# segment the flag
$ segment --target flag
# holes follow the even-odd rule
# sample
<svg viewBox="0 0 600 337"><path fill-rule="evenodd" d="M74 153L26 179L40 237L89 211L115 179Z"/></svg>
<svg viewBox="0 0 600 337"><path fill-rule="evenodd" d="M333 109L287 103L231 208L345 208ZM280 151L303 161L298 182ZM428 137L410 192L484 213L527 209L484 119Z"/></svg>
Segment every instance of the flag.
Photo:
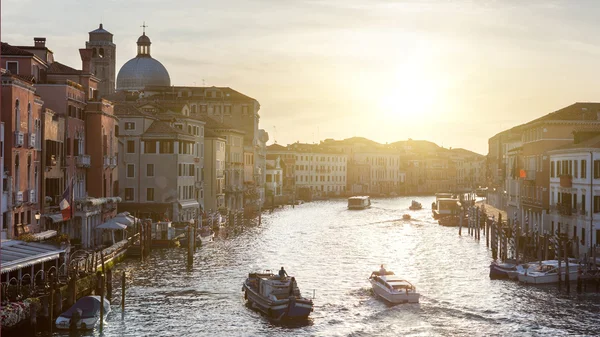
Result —
<svg viewBox="0 0 600 337"><path fill-rule="evenodd" d="M72 182L73 180L71 178L71 182L69 182L66 188L66 189L62 195L62 198L59 204L63 220L64 221L71 219L72 217L73 210L72 205Z"/></svg>

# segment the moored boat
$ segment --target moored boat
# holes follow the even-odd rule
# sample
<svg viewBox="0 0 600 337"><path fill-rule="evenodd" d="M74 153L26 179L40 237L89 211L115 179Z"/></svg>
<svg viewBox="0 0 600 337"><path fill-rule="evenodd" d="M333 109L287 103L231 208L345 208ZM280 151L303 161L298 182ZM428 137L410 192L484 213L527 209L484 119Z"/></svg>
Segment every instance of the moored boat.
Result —
<svg viewBox="0 0 600 337"><path fill-rule="evenodd" d="M401 217L405 220L409 220L411 219L411 215L407 214L405 214Z"/></svg>
<svg viewBox="0 0 600 337"><path fill-rule="evenodd" d="M354 196L349 198L348 199L348 209L356 209L358 210L368 208L371 206L370 196Z"/></svg>
<svg viewBox="0 0 600 337"><path fill-rule="evenodd" d="M516 263L507 261L499 263L500 262L493 261L490 265L490 271L489 275L490 279L509 279L509 273L518 269Z"/></svg>
<svg viewBox="0 0 600 337"><path fill-rule="evenodd" d="M215 232L209 227L201 227L198 234L197 239L201 240L201 241L203 245L205 244L213 241L215 234Z"/></svg>
<svg viewBox="0 0 600 337"><path fill-rule="evenodd" d="M378 271L374 271L369 278L374 293L388 302L393 304L406 303L418 303L419 301L420 294L416 292L416 288L409 282L397 276L392 271L385 271L385 273Z"/></svg>
<svg viewBox="0 0 600 337"><path fill-rule="evenodd" d="M99 324L100 318L100 306L101 300L100 296L85 296L78 300L73 306L63 313L59 315L55 322L56 328L65 330L72 328L78 330L92 330ZM104 318L111 310L110 303L105 297L104 302Z"/></svg>
<svg viewBox="0 0 600 337"><path fill-rule="evenodd" d="M580 266L576 263L570 263L568 270L563 263L559 269L557 262L553 263L543 263L531 268L525 269L524 273L518 273L518 281L528 284L545 284L558 283L559 277L559 273L561 281L566 281L566 273L568 272L570 281L576 281L578 277Z"/></svg>
<svg viewBox="0 0 600 337"><path fill-rule="evenodd" d="M243 285L244 296L251 307L260 311L267 315L268 317L280 320L306 319L313 310L313 303L311 299L302 297L294 277L281 277L268 271L261 273L249 273L248 277Z"/></svg>

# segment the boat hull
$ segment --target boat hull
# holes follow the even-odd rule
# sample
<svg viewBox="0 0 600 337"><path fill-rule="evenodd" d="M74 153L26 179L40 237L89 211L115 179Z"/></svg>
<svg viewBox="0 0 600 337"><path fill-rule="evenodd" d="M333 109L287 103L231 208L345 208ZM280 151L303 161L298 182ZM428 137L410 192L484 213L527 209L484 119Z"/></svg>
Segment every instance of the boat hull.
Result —
<svg viewBox="0 0 600 337"><path fill-rule="evenodd" d="M509 274L511 271L515 271L515 265L513 264L502 264L492 263L490 266L490 271L489 275L490 279L510 279Z"/></svg>
<svg viewBox="0 0 600 337"><path fill-rule="evenodd" d="M310 314L313 310L313 305L312 301L300 298L291 297L289 298L275 301L266 298L257 293L254 289L245 284L244 284L243 288L245 296L244 296L248 303L252 308L262 312L270 318L279 319L294 320L307 319Z"/></svg>
<svg viewBox="0 0 600 337"><path fill-rule="evenodd" d="M412 210L420 210L423 208L421 207L416 207L410 206L409 209Z"/></svg>
<svg viewBox="0 0 600 337"><path fill-rule="evenodd" d="M415 292L402 292L392 293L383 288L377 283L371 280L372 288L374 293L379 297L392 304L411 303L419 303L420 294Z"/></svg>
<svg viewBox="0 0 600 337"><path fill-rule="evenodd" d="M366 209L372 207L369 205L363 205L359 206L348 206L348 209L351 210L361 210Z"/></svg>
<svg viewBox="0 0 600 337"><path fill-rule="evenodd" d="M526 274L518 274L518 280L523 283L530 284L547 284L558 283L558 274L553 274L531 273ZM571 271L569 274L569 281L577 281L578 277L578 271ZM561 273L561 280L566 282L566 275L563 273Z"/></svg>

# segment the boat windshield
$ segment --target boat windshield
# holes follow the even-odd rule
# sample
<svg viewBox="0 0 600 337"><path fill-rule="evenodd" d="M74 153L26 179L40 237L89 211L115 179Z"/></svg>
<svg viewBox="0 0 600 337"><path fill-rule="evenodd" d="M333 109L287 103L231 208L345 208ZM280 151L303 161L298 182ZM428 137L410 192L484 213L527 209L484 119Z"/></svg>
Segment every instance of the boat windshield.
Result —
<svg viewBox="0 0 600 337"><path fill-rule="evenodd" d="M348 205L353 206L360 206L366 204L367 204L365 199L359 198L351 198L349 199L348 200Z"/></svg>

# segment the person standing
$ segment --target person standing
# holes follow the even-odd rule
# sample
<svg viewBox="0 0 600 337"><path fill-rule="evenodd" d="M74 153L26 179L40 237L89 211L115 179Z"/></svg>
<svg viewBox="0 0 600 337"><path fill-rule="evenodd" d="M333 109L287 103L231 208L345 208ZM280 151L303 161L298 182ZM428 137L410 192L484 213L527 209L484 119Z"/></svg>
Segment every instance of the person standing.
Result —
<svg viewBox="0 0 600 337"><path fill-rule="evenodd" d="M287 276L288 276L288 275L283 266L282 266L279 272L279 276L282 280L283 279Z"/></svg>
<svg viewBox="0 0 600 337"><path fill-rule="evenodd" d="M381 264L379 274L380 272L380 276L385 276L387 271L385 270L387 269L385 269L383 264Z"/></svg>

